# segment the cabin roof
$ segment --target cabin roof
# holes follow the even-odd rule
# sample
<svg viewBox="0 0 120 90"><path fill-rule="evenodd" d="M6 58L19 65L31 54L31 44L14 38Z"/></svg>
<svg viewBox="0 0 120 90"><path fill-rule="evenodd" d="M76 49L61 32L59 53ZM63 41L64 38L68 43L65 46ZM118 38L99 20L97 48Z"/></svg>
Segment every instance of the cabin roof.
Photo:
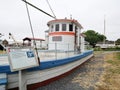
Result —
<svg viewBox="0 0 120 90"><path fill-rule="evenodd" d="M52 20L47 23L47 25L52 24L50 23L62 22L74 23L75 24L81 28L83 28L79 22L77 20L73 19L54 19L56 20Z"/></svg>

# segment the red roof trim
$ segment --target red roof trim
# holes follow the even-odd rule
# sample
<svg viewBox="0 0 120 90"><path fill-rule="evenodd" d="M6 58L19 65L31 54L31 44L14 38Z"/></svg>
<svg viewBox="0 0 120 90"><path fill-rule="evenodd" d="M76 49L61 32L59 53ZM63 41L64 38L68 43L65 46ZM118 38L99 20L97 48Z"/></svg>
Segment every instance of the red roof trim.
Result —
<svg viewBox="0 0 120 90"><path fill-rule="evenodd" d="M48 36L60 35L70 35L74 36L76 34L73 32L53 32L48 34L50 35Z"/></svg>
<svg viewBox="0 0 120 90"><path fill-rule="evenodd" d="M61 22L72 22L79 26L81 28L83 28L79 22L77 20L73 19L54 19L56 20L52 20L47 23L49 26L50 23Z"/></svg>

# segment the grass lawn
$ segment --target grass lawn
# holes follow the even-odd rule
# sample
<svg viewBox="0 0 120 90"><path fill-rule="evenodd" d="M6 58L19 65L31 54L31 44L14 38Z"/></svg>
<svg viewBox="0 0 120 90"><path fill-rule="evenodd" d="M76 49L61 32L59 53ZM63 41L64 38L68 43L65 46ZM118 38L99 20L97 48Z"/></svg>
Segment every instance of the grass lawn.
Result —
<svg viewBox="0 0 120 90"><path fill-rule="evenodd" d="M5 51L1 51L0 49L0 54L5 54L7 52Z"/></svg>

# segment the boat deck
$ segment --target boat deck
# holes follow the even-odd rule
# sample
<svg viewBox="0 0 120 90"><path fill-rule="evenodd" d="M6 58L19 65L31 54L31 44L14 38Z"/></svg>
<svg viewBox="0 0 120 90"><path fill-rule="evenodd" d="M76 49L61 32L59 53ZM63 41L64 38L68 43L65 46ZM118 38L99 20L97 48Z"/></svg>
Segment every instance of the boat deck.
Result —
<svg viewBox="0 0 120 90"><path fill-rule="evenodd" d="M4 55L0 55L0 65L8 65L9 64L7 55L6 54Z"/></svg>
<svg viewBox="0 0 120 90"><path fill-rule="evenodd" d="M74 54L74 52L71 52L59 51L57 53L53 52L49 51L51 52L47 51L39 51L39 54L38 52L40 59L41 62L54 60L61 59L67 57L73 56ZM8 59L8 55L6 54L0 54L0 65L9 65Z"/></svg>

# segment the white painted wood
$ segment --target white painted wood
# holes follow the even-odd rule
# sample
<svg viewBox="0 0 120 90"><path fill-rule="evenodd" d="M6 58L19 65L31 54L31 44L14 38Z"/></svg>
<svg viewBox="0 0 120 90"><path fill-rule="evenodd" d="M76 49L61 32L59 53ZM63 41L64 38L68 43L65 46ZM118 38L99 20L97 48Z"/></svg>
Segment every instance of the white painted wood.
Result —
<svg viewBox="0 0 120 90"><path fill-rule="evenodd" d="M27 89L26 86L25 80L26 81L24 78L24 75L22 73L24 72L20 70L19 73L19 90L26 90Z"/></svg>
<svg viewBox="0 0 120 90"><path fill-rule="evenodd" d="M0 85L0 90L6 90L6 86L4 85Z"/></svg>
<svg viewBox="0 0 120 90"><path fill-rule="evenodd" d="M38 53L42 63L43 61L51 61L51 60L55 60L55 52L44 52L44 51L41 51L37 53ZM65 58L68 57L68 53L69 53L69 56L73 56L74 55L74 52L69 52L67 53L67 52L57 52L57 59L62 59L62 58ZM8 56L0 56L0 65L9 65L9 63L8 63ZM67 45L68 46L68 45ZM67 48L68 48L68 47ZM70 48L70 47L69 47Z"/></svg>
<svg viewBox="0 0 120 90"><path fill-rule="evenodd" d="M4 78L8 78L7 77L6 73L0 73L0 79Z"/></svg>
<svg viewBox="0 0 120 90"><path fill-rule="evenodd" d="M84 47L85 43L85 40L83 39L85 39L82 35L81 37L81 45L80 49L81 47L81 52L84 52L85 51L85 47L84 49L85 45Z"/></svg>
<svg viewBox="0 0 120 90"><path fill-rule="evenodd" d="M4 65L9 64L8 61L8 57L6 56L0 56L0 65Z"/></svg>

